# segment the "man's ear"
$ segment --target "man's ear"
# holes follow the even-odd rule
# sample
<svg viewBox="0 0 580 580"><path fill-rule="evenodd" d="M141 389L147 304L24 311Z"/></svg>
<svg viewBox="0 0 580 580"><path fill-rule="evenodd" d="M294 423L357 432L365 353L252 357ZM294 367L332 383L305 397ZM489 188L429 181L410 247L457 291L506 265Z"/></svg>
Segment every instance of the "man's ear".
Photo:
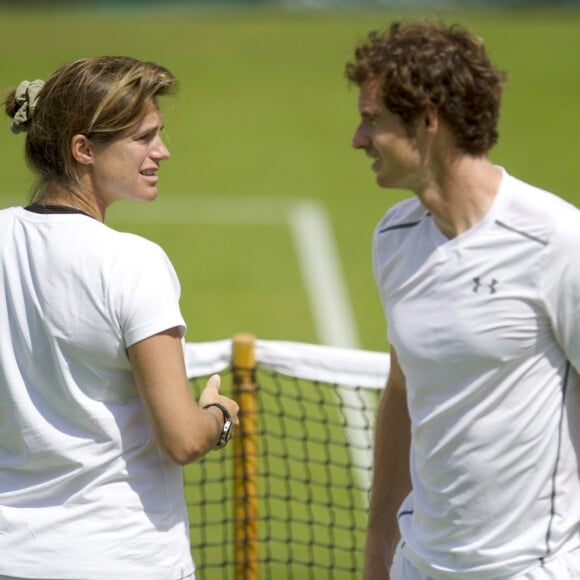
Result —
<svg viewBox="0 0 580 580"><path fill-rule="evenodd" d="M94 155L91 143L87 136L82 134L77 134L72 137L71 144L71 152L74 159L79 163L83 165L91 165L94 159Z"/></svg>
<svg viewBox="0 0 580 580"><path fill-rule="evenodd" d="M423 115L424 125L427 131L433 134L437 133L438 123L438 116L436 108L432 104L428 104L425 109Z"/></svg>

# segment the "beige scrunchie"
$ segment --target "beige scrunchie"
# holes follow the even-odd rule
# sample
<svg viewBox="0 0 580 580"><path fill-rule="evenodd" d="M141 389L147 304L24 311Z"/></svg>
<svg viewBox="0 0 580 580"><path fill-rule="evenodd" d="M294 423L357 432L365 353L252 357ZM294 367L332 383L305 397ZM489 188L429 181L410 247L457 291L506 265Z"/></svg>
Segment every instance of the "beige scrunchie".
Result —
<svg viewBox="0 0 580 580"><path fill-rule="evenodd" d="M38 79L31 82L26 80L21 82L16 89L15 98L18 109L11 123L11 129L13 133L25 132L29 129L36 106L38 100L38 96L45 83L43 80Z"/></svg>

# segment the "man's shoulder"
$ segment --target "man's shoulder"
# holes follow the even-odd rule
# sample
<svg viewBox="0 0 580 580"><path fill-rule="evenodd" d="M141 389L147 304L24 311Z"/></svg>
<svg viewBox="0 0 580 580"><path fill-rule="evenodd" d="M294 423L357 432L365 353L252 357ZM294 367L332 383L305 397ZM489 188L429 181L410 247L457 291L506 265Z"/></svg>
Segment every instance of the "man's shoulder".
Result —
<svg viewBox="0 0 580 580"><path fill-rule="evenodd" d="M411 228L419 224L428 213L424 207L416 197L411 197L395 203L385 214L376 226L376 233L381 234L393 231Z"/></svg>
<svg viewBox="0 0 580 580"><path fill-rule="evenodd" d="M547 243L556 238L570 234L580 242L580 210L574 205L558 195L542 188L532 185L514 177L510 177L509 185L510 193L509 202L503 209L501 219L505 220L508 224L519 230L528 231L543 239Z"/></svg>
<svg viewBox="0 0 580 580"><path fill-rule="evenodd" d="M525 206L525 213L540 216L544 215L547 210L549 214L556 213L564 213L568 215L574 216L574 214L580 215L578 208L558 194L538 186L532 184L510 175L508 178L508 186L511 191L513 201L521 206Z"/></svg>

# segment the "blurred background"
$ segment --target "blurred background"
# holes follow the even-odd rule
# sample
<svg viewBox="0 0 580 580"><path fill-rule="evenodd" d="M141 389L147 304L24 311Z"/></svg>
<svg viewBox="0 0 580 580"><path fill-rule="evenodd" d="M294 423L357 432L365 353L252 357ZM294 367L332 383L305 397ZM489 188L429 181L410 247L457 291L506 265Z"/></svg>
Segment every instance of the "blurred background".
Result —
<svg viewBox="0 0 580 580"><path fill-rule="evenodd" d="M0 100L23 79L45 78L62 63L88 55L123 54L158 62L173 71L181 82L178 93L161 101L171 159L161 166L159 199L149 206L113 205L106 220L113 227L135 232L161 243L171 258L182 282L182 308L189 326L186 341L201 342L227 338L239 331L253 332L261 338L336 344L381 351L387 349L384 319L371 271L370 246L373 228L386 210L409 193L378 189L365 154L351 150L350 141L357 122L357 91L347 85L342 71L355 46L372 29L386 29L392 20L431 17L466 25L483 38L494 63L509 74L500 124L500 140L491 157L514 175L580 204L580 152L577 135L580 129L580 1L488 0L436 1L420 0L236 0L176 1L130 0L0 1ZM33 178L23 160L24 135L11 135L6 116L0 138L0 205L25 204ZM311 271L307 274L303 260L310 258ZM324 321L317 314L328 306Z"/></svg>

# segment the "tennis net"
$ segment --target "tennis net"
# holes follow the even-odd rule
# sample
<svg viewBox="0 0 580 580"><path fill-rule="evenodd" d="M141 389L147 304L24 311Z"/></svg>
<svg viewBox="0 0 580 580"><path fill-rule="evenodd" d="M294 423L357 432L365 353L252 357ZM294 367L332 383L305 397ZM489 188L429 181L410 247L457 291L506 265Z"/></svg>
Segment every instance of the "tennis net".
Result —
<svg viewBox="0 0 580 580"><path fill-rule="evenodd" d="M210 454L185 470L186 497L189 511L192 552L196 562L198 580L316 579L348 579L361 577L372 464L372 444L376 406L389 369L389 354L292 342L257 340L249 335L239 335L230 340L185 344L187 371L197 397L208 376L218 372L222 378L222 392L237 399L240 404L240 432L226 450Z"/></svg>

